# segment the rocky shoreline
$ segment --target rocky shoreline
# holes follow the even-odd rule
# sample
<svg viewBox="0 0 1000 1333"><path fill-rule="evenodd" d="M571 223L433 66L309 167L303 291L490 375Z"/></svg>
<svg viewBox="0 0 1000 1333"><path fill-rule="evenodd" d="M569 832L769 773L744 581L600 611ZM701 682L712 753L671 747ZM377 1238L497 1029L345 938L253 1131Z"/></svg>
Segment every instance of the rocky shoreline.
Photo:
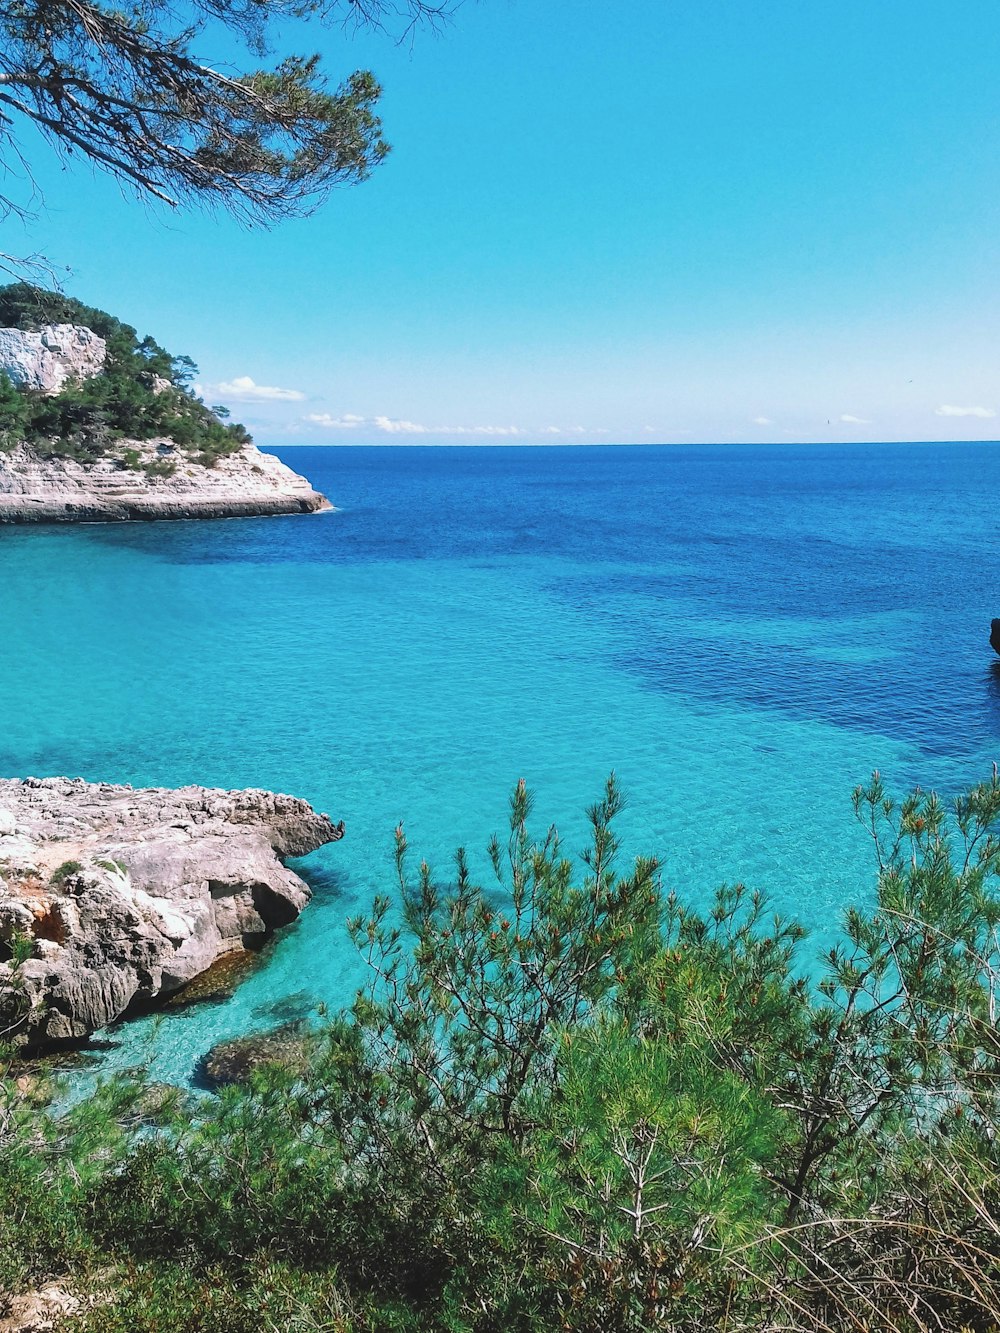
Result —
<svg viewBox="0 0 1000 1333"><path fill-rule="evenodd" d="M142 789L63 778L0 779L0 1038L32 1051L80 1039L138 1007L180 990L222 956L259 945L270 933L294 920L310 898L310 886L284 864L284 858L302 856L342 837L344 828L296 797L256 790L226 791L199 787ZM13 942L20 936L30 941L30 958L18 963Z"/></svg>
<svg viewBox="0 0 1000 1333"><path fill-rule="evenodd" d="M328 500L278 458L249 444L207 467L189 458L183 450L167 439L136 442L119 441L113 455L86 464L67 458L43 458L26 444L0 453L0 524L145 521L149 520L270 516L312 513L333 509Z"/></svg>

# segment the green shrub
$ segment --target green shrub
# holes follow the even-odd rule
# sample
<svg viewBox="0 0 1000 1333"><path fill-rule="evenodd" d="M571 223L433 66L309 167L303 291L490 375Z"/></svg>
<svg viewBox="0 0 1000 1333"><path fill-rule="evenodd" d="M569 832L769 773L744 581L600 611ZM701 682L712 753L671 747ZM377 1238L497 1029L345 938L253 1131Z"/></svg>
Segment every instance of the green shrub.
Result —
<svg viewBox="0 0 1000 1333"><path fill-rule="evenodd" d="M177 466L176 462L169 458L155 458L146 463L143 469L148 478L169 478L176 472Z"/></svg>
<svg viewBox="0 0 1000 1333"><path fill-rule="evenodd" d="M951 810L924 792L894 804L877 777L855 793L856 813L873 838L878 876L870 907L847 912L842 943L826 955L815 983L799 974L804 932L770 914L765 898L740 886L722 888L703 913L660 891L657 863L641 858L620 874L613 825L622 800L613 780L590 813L591 840L581 868L563 854L556 834L530 836L531 797L522 783L513 794L509 830L489 847L497 883L477 885L461 851L449 884L422 865L411 880L403 831L397 830L398 888L349 925L371 975L352 1006L316 1032L307 1067L259 1066L245 1083L206 1097L114 1081L68 1111L40 1112L8 1078L0 1082L0 1290L61 1273L75 1290L95 1296L78 1327L100 1333L129 1329L389 1329L536 1333L547 1330L917 1333L936 1328L995 1333L1000 1302L1000 1042L996 1007L1000 974L1000 782L995 778L959 799Z"/></svg>
<svg viewBox="0 0 1000 1333"><path fill-rule="evenodd" d="M60 865L53 873L50 879L50 883L54 886L58 886L64 883L69 877L78 873L83 869L82 865L79 861L73 860L68 860Z"/></svg>

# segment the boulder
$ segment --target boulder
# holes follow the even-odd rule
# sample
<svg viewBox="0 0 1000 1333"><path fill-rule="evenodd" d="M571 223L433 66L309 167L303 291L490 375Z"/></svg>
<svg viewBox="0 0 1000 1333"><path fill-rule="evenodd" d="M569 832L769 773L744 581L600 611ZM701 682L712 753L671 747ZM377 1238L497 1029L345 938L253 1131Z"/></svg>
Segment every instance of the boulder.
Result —
<svg viewBox="0 0 1000 1333"><path fill-rule="evenodd" d="M142 789L65 779L0 780L0 808L12 814L17 833L0 838L0 1030L10 1030L18 1043L31 1049L83 1038L134 1008L179 991L224 955L257 946L273 931L292 922L310 899L310 886L283 863L285 857L301 856L341 837L344 829L297 798L259 790L229 791L202 788ZM15 966L10 943L15 934L30 937L33 956Z"/></svg>
<svg viewBox="0 0 1000 1333"><path fill-rule="evenodd" d="M0 1333L47 1333L61 1327L81 1310L81 1301L63 1286L51 1282L37 1289L17 1295L6 1297L3 1301L5 1308L0 1316Z"/></svg>

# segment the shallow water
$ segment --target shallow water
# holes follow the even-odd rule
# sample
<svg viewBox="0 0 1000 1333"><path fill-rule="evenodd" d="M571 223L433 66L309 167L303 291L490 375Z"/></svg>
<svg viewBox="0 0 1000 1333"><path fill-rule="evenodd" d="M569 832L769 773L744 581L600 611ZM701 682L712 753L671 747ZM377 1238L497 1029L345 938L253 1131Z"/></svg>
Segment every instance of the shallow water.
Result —
<svg viewBox="0 0 1000 1333"><path fill-rule="evenodd" d="M916 783L949 791L986 776L1000 749L1000 663L987 644L990 618L1000 614L995 506L1000 489L1000 447L989 445L571 448L313 448L276 450L334 500L338 513L302 518L0 531L0 773L67 774L137 784L253 785L295 792L347 822L347 838L304 863L318 890L313 904L231 999L116 1027L103 1066L148 1062L154 1078L185 1079L214 1040L349 997L361 976L342 924L392 882L392 828L403 818L412 848L446 874L455 845L466 844L483 873L488 834L504 825L508 790L522 774L536 791L539 826L556 821L570 850L584 844L584 811L613 767L631 796L620 828L627 853L661 854L667 883L701 900L722 880L745 879L829 941L844 905L872 893L872 858L850 811L850 790L878 766L897 791Z"/></svg>

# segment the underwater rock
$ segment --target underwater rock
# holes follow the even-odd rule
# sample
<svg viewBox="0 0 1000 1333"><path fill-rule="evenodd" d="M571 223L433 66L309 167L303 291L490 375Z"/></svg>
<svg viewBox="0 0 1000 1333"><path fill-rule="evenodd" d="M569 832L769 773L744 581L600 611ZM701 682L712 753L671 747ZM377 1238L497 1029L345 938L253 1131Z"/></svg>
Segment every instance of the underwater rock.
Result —
<svg viewBox="0 0 1000 1333"><path fill-rule="evenodd" d="M243 981L261 965L261 954L255 949L247 948L238 952L226 953L216 958L206 970L168 998L167 1003L171 1008L181 1008L203 1003L216 1003L231 997Z"/></svg>
<svg viewBox="0 0 1000 1333"><path fill-rule="evenodd" d="M265 1065L276 1064L293 1071L303 1071L307 1068L312 1038L305 1024L301 1022L292 1022L264 1031L218 1043L199 1062L195 1078L196 1084L213 1090L226 1085L247 1082L255 1070Z"/></svg>

